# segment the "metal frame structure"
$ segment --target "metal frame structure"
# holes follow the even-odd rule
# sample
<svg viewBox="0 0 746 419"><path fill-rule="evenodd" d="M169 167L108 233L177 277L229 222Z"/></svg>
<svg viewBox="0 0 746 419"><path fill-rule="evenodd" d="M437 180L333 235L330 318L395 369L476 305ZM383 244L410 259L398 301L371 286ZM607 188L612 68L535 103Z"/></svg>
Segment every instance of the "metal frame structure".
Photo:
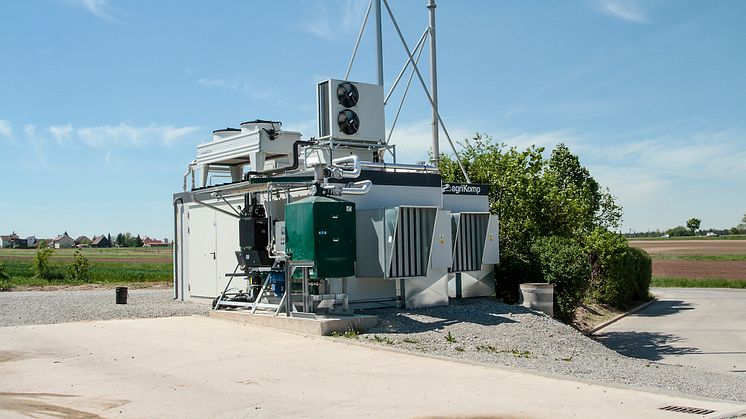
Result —
<svg viewBox="0 0 746 419"><path fill-rule="evenodd" d="M416 59L407 44L387 0L370 0L369 4L354 47L352 55L345 74L345 80L349 76L360 45L372 6L375 6L376 21L375 25L376 33L376 56L378 85L384 85L383 66L382 27L381 22L382 10L381 5L383 4L408 57L404 67L397 77L384 102L386 104L403 74L411 63L412 72L403 95L386 142L388 144L399 116L408 91L412 76L416 74L422 88L430 104L432 111L432 163L437 166L440 154L439 139L439 129L442 128L461 171L466 181L471 182L452 139L438 110L437 79L437 65L435 19L435 10L437 6L434 0L428 0L428 6L429 24L423 34L415 45L415 53L423 44L425 38L429 37L430 63L430 80L431 84L429 89L418 66L420 51Z"/></svg>

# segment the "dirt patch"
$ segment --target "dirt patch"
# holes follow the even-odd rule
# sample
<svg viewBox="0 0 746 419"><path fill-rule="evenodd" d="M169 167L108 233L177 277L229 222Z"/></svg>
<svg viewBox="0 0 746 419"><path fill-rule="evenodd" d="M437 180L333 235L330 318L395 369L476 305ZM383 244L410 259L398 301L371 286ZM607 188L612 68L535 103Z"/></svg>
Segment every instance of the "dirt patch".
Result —
<svg viewBox="0 0 746 419"><path fill-rule="evenodd" d="M662 260L653 260L653 277L706 278L733 279L746 280L746 261L728 261L706 260Z"/></svg>
<svg viewBox="0 0 746 419"><path fill-rule="evenodd" d="M652 255L717 255L746 254L746 240L660 240L650 241L634 240L629 242L631 246L643 249Z"/></svg>
<svg viewBox="0 0 746 419"><path fill-rule="evenodd" d="M60 417L80 419L86 418L102 418L101 416L80 410L54 404L44 399L51 398L68 398L76 396L48 393L16 393L0 392L0 410L12 412L25 416L32 417Z"/></svg>

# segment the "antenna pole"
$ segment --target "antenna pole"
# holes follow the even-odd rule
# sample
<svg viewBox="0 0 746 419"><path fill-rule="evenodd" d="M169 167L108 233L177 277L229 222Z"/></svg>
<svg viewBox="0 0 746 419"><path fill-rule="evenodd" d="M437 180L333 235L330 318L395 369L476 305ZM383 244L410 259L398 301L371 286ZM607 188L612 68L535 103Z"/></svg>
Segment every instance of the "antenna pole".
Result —
<svg viewBox="0 0 746 419"><path fill-rule="evenodd" d="M435 0L428 0L429 19L430 61L430 67L432 103L432 162L436 167L439 162L439 134L438 101L437 78L436 43L435 11L436 7Z"/></svg>
<svg viewBox="0 0 746 419"><path fill-rule="evenodd" d="M376 28L376 49L377 69L378 85L383 86L384 84L383 61L382 27L381 0L374 0L375 4L376 20L375 24Z"/></svg>

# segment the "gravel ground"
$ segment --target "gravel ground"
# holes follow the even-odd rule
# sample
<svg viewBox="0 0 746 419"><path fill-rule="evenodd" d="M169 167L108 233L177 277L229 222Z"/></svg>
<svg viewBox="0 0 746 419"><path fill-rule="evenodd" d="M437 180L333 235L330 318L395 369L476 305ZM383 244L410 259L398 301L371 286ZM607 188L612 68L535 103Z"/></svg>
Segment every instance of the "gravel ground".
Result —
<svg viewBox="0 0 746 419"><path fill-rule="evenodd" d="M209 305L177 301L172 299L172 291L168 289L129 289L128 305L115 305L115 289L106 290L71 291L58 290L54 291L28 291L0 292L0 327L9 326L49 324L89 320L103 320L129 318L147 318L198 315L206 315L209 311Z"/></svg>
<svg viewBox="0 0 746 419"><path fill-rule="evenodd" d="M581 334L574 329L547 316L518 306L506 305L490 299L469 299L458 305L404 311L393 309L376 310L370 313L379 315L380 325L355 339L368 344L391 347L417 352L503 366L507 366L610 383L637 386L655 391L659 389L705 397L741 401L746 401L746 376L735 373L724 373L681 366L668 365L624 356Z"/></svg>

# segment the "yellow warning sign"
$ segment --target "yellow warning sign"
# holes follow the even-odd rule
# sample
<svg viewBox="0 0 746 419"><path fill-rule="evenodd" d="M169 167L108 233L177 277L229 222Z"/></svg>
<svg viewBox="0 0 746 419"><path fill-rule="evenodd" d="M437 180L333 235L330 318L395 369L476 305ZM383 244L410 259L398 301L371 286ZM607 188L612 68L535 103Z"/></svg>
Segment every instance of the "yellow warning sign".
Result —
<svg viewBox="0 0 746 419"><path fill-rule="evenodd" d="M491 233L488 234L488 239L489 241L493 241L494 239L494 235Z"/></svg>

